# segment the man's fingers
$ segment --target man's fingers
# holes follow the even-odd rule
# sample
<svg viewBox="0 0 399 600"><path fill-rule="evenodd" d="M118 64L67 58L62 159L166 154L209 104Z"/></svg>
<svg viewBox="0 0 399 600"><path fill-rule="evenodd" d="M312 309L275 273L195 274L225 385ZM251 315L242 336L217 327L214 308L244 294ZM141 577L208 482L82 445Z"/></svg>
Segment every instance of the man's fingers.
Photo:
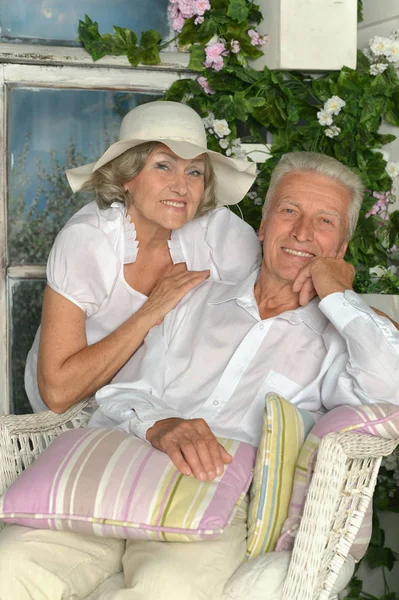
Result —
<svg viewBox="0 0 399 600"><path fill-rule="evenodd" d="M313 285L313 282L311 278L308 278L304 283L300 291L299 292L299 303L301 306L305 306L307 304L315 297L316 293L315 289Z"/></svg>
<svg viewBox="0 0 399 600"><path fill-rule="evenodd" d="M186 461L178 444L170 442L165 450L166 453L180 472L185 475L188 476L192 474L192 471L189 465Z"/></svg>
<svg viewBox="0 0 399 600"><path fill-rule="evenodd" d="M297 293L301 290L304 284L307 279L311 278L310 269L309 270L309 265L307 265L301 269L297 275L294 281L293 286L293 291Z"/></svg>

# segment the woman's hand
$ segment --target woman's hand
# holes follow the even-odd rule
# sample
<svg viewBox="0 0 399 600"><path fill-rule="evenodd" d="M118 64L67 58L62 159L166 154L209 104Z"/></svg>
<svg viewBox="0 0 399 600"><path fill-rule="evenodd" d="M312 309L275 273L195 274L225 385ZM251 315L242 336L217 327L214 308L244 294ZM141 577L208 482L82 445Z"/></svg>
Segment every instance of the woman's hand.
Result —
<svg viewBox="0 0 399 600"><path fill-rule="evenodd" d="M202 481L211 480L223 474L224 466L232 461L232 457L218 441L207 424L203 419L192 419L171 418L157 421L147 432L147 440L156 448L167 454L181 473L185 475L191 475Z"/></svg>
<svg viewBox="0 0 399 600"><path fill-rule="evenodd" d="M170 267L162 278L157 283L142 308L136 314L149 316L153 326L158 325L162 322L167 313L171 311L186 294L208 278L210 274L210 270L198 271L188 271L185 263L179 263Z"/></svg>

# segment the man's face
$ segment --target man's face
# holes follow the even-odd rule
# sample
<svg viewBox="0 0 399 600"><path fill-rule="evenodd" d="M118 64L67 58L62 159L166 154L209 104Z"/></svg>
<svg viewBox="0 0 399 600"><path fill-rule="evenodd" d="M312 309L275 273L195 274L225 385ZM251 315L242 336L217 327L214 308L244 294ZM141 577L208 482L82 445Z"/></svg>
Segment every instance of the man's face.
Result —
<svg viewBox="0 0 399 600"><path fill-rule="evenodd" d="M262 220L259 232L259 238L263 243L263 268L266 268L268 276L281 283L294 281L300 269L317 257L343 258L347 247L345 239L348 227L348 208L350 200L349 191L341 184L329 178L310 172L292 172L282 178L270 203L268 211Z"/></svg>

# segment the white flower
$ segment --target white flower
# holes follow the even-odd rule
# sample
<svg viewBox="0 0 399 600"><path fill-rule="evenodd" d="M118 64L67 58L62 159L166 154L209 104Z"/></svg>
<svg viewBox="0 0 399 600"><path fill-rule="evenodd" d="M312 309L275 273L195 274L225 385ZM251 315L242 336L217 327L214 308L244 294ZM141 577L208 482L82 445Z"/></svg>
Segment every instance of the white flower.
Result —
<svg viewBox="0 0 399 600"><path fill-rule="evenodd" d="M317 112L317 116L319 124L323 126L327 126L332 125L333 121L333 119L330 112L327 111L323 109Z"/></svg>
<svg viewBox="0 0 399 600"><path fill-rule="evenodd" d="M338 136L341 131L341 129L340 128L336 126L332 126L332 127L326 129L324 132L326 136L332 138Z"/></svg>
<svg viewBox="0 0 399 600"><path fill-rule="evenodd" d="M232 152L234 157L240 159L247 160L247 156L245 150L240 146L233 146L232 148Z"/></svg>
<svg viewBox="0 0 399 600"><path fill-rule="evenodd" d="M399 40L391 42L391 46L389 54L385 54L388 61L395 63L399 61Z"/></svg>
<svg viewBox="0 0 399 600"><path fill-rule="evenodd" d="M219 144L222 149L227 149L229 146L229 142L228 140L224 138L219 140Z"/></svg>
<svg viewBox="0 0 399 600"><path fill-rule="evenodd" d="M389 66L385 63L375 63L377 64L372 64L370 67L370 74L374 76L384 72L388 67Z"/></svg>
<svg viewBox="0 0 399 600"><path fill-rule="evenodd" d="M399 176L399 163L397 162L389 161L391 162L388 162L385 169L389 176L393 179Z"/></svg>
<svg viewBox="0 0 399 600"><path fill-rule="evenodd" d="M372 53L376 56L380 56L382 55L387 56L390 54L392 45L392 39L386 38L379 36L375 36L369 40L369 45Z"/></svg>
<svg viewBox="0 0 399 600"><path fill-rule="evenodd" d="M203 118L202 120L205 128L208 129L212 127L213 127L214 119L215 116L213 112L209 112L207 117Z"/></svg>
<svg viewBox="0 0 399 600"><path fill-rule="evenodd" d="M263 200L259 196L254 199L254 204L258 206L259 206L263 204Z"/></svg>
<svg viewBox="0 0 399 600"><path fill-rule="evenodd" d="M327 100L324 105L324 111L328 112L331 114L338 115L341 110L341 108L345 106L345 104L346 104L344 100L337 96L333 96Z"/></svg>
<svg viewBox="0 0 399 600"><path fill-rule="evenodd" d="M255 191L251 191L247 193L248 198L252 200L256 200L255 199L257 196L257 192Z"/></svg>
<svg viewBox="0 0 399 600"><path fill-rule="evenodd" d="M227 121L223 119L221 120L215 119L213 123L213 129L216 135L221 138L226 136L230 134L231 130L229 129Z"/></svg>

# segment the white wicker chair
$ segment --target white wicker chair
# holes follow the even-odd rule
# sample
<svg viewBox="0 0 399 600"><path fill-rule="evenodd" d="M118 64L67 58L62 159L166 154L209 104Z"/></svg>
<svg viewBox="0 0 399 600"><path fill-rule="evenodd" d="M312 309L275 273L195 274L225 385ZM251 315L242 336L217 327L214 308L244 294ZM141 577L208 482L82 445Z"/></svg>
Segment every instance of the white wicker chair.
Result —
<svg viewBox="0 0 399 600"><path fill-rule="evenodd" d="M359 529L367 507L372 497L382 457L391 454L399 443L399 439L385 440L368 435L331 433L322 441L302 520L298 532L287 577L284 585L283 600L325 600L338 597L331 595L331 590L349 553L350 547ZM46 448L57 435L69 429L86 425L93 410L93 401L89 398L60 415L48 412L32 415L0 417L0 495L4 492L24 469ZM100 592L99 588L89 599L94 600ZM121 579L116 577L114 584L120 586Z"/></svg>

